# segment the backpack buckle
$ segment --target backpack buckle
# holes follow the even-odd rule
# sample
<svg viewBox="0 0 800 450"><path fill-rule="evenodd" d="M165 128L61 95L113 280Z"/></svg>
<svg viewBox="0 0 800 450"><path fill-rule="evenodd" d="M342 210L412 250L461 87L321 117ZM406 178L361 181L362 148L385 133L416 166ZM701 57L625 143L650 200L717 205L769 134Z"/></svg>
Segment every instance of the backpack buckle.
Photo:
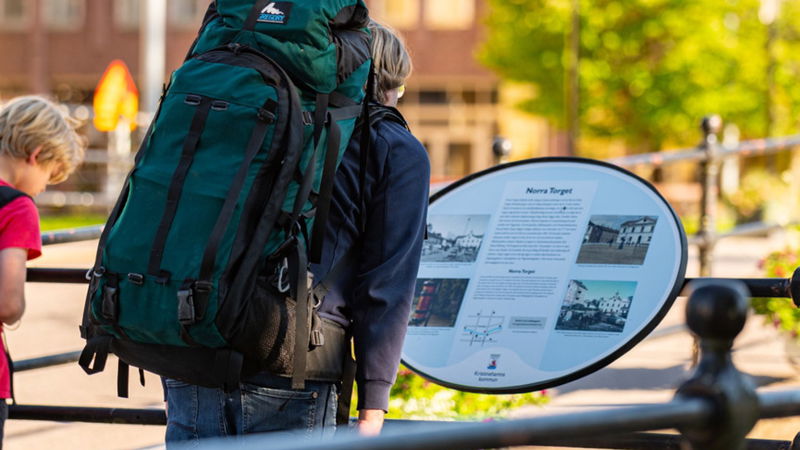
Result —
<svg viewBox="0 0 800 450"><path fill-rule="evenodd" d="M323 346L325 342L323 333L320 329L316 329L311 331L310 340L310 347L315 348Z"/></svg>
<svg viewBox="0 0 800 450"><path fill-rule="evenodd" d="M210 292L213 288L213 283L208 281L198 280L192 284L193 289L199 294L206 294Z"/></svg>
<svg viewBox="0 0 800 450"><path fill-rule="evenodd" d="M322 320L316 313L312 314L311 327L309 338L309 350L319 347L324 346L325 342L324 335L322 329Z"/></svg>
<svg viewBox="0 0 800 450"><path fill-rule="evenodd" d="M263 108L259 108L257 114L258 119L266 123L273 123L275 119L275 115L271 112Z"/></svg>
<svg viewBox="0 0 800 450"><path fill-rule="evenodd" d="M192 94L187 94L184 100L184 103L191 106L197 106L201 103L202 99L202 97L198 95Z"/></svg>
<svg viewBox="0 0 800 450"><path fill-rule="evenodd" d="M102 266L100 266L96 268L92 268L88 269L86 274L85 275L85 280L90 281L94 278L102 278L107 270Z"/></svg>
<svg viewBox="0 0 800 450"><path fill-rule="evenodd" d="M238 56L242 49L242 45L239 43L232 43L228 44L229 51L230 49L234 54Z"/></svg>
<svg viewBox="0 0 800 450"><path fill-rule="evenodd" d="M195 311L193 294L191 289L182 289L177 292L178 306L178 321L183 325L192 325L195 321Z"/></svg>
<svg viewBox="0 0 800 450"><path fill-rule="evenodd" d="M288 259L284 257L279 265L275 269L275 274L273 278L273 284L276 289L281 293L285 293L289 291L290 287L288 273Z"/></svg>
<svg viewBox="0 0 800 450"><path fill-rule="evenodd" d="M129 282L133 284L138 285L140 286L144 284L145 279L144 275L137 273L128 273L127 276Z"/></svg>

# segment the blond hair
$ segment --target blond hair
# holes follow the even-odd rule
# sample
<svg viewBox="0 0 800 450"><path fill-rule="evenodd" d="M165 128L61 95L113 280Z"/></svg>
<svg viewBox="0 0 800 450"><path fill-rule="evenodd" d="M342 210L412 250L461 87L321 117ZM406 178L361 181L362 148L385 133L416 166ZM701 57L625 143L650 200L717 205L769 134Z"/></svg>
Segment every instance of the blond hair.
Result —
<svg viewBox="0 0 800 450"><path fill-rule="evenodd" d="M65 180L82 161L87 141L74 131L78 123L53 103L39 96L21 96L8 101L0 110L0 155L7 155L15 158L26 159L38 148L42 147L36 159L38 163L55 165L49 183L57 183Z"/></svg>
<svg viewBox="0 0 800 450"><path fill-rule="evenodd" d="M375 75L375 90L376 100L381 103L386 103L386 92L404 85L406 79L412 71L412 63L403 41L399 34L388 26L380 24L371 20L368 26L372 36L371 53Z"/></svg>

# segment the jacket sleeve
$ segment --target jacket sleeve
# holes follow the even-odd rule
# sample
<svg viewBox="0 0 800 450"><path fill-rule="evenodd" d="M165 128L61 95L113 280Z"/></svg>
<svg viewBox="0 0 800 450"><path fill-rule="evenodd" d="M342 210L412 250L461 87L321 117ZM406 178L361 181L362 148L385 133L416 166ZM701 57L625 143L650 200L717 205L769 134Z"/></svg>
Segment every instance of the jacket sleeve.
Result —
<svg viewBox="0 0 800 450"><path fill-rule="evenodd" d="M362 242L359 267L354 288L353 333L357 363L358 409L381 409L388 411L389 391L395 379L407 326L425 230L430 178L430 164L424 147L409 133L397 124L388 124L380 129L372 145L388 147L382 175L371 191L367 207L367 220Z"/></svg>

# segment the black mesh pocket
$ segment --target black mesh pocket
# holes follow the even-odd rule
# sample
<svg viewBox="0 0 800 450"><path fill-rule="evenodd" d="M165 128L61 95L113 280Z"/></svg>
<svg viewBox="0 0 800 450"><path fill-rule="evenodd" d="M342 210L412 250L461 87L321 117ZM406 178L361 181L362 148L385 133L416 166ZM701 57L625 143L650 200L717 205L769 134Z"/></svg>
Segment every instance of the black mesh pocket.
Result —
<svg viewBox="0 0 800 450"><path fill-rule="evenodd" d="M249 371L266 370L277 375L288 375L292 373L294 356L295 314L296 301L279 292L269 283L265 277L259 277L252 296L248 301L243 303L244 309L238 316L240 321L237 327L239 331L231 340L233 348L243 353L245 360L245 366Z"/></svg>

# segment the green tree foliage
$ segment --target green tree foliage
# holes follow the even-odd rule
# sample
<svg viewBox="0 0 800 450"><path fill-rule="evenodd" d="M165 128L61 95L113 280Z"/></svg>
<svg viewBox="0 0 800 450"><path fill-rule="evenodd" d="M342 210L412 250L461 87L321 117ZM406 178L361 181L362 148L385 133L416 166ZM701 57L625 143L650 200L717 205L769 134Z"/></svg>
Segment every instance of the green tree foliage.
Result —
<svg viewBox="0 0 800 450"><path fill-rule="evenodd" d="M502 395L469 393L443 387L426 380L401 365L398 374L398 378L391 391L389 418L424 420L450 419L459 420L478 420L505 417L514 410L524 406L543 405L549 400L546 391Z"/></svg>
<svg viewBox="0 0 800 450"><path fill-rule="evenodd" d="M667 145L695 145L699 138L697 128L701 117L710 113L720 114L728 122L737 123L744 137L759 137L767 134L768 26L759 19L760 0L579 0L580 34L580 133L585 136L624 139L631 151L656 151ZM569 60L568 47L572 9L572 0L490 0L487 39L479 54L479 59L505 79L534 85L535 94L520 105L524 110L547 117L557 127L564 128L565 62ZM781 133L792 132L796 126L800 101L800 62L796 56L800 50L800 26L790 19L800 13L800 1L782 0L781 14L774 24L775 38L771 47L775 65L775 90L772 96L777 116L771 130Z"/></svg>
<svg viewBox="0 0 800 450"><path fill-rule="evenodd" d="M550 400L546 391L504 395L470 393L442 387L423 378L401 365L398 371L397 380L391 389L388 419L422 420L481 420L506 417L515 410L525 406L542 406ZM350 416L357 416L357 393L351 404Z"/></svg>
<svg viewBox="0 0 800 450"><path fill-rule="evenodd" d="M796 0L781 0L781 13L776 22L776 36L773 51L773 56L776 61L775 76L776 97L775 101L776 113L774 130L779 133L796 132L800 125L800 63L800 23L797 19L800 15L800 2Z"/></svg>

